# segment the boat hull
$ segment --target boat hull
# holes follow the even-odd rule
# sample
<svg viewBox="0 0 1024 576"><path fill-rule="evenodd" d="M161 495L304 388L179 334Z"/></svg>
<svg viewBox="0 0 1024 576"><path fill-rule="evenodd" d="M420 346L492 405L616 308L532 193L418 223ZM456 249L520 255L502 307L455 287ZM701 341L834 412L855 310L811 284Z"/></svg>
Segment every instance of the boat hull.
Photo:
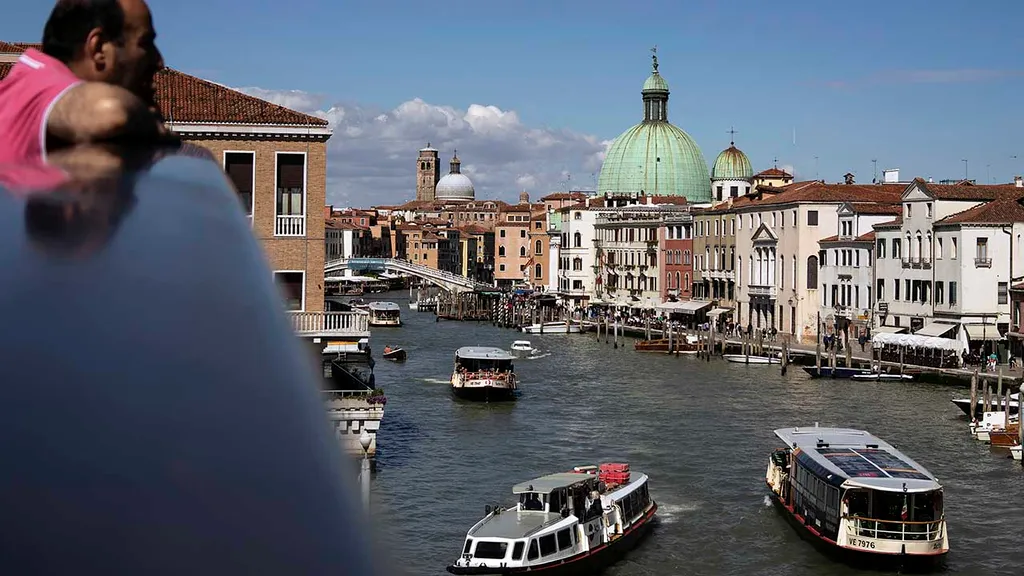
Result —
<svg viewBox="0 0 1024 576"><path fill-rule="evenodd" d="M382 357L385 359L395 361L405 361L407 356L405 349L398 349L387 352L383 352Z"/></svg>
<svg viewBox="0 0 1024 576"><path fill-rule="evenodd" d="M950 400L967 416L972 417L969 398L962 398ZM974 418L982 418L985 410L984 404L980 394L975 403ZM1019 413L1019 402L1015 400L1011 400L1010 405L1010 415ZM1001 400L996 411L1000 411L1004 409L1005 400Z"/></svg>
<svg viewBox="0 0 1024 576"><path fill-rule="evenodd" d="M775 507L804 540L808 541L821 552L839 561L856 568L887 571L914 572L928 572L941 569L945 564L946 553L927 555L884 554L843 547L805 523L791 508L787 506L769 486L769 495Z"/></svg>
<svg viewBox="0 0 1024 576"><path fill-rule="evenodd" d="M803 366L803 370L813 378L829 378L846 379L862 375L871 375L870 371L865 369L838 367L834 369L823 365L820 369L820 373L816 366Z"/></svg>
<svg viewBox="0 0 1024 576"><path fill-rule="evenodd" d="M522 327L521 329L523 333L540 334L575 334L580 333L580 326L576 324L560 322L541 325L536 324Z"/></svg>
<svg viewBox="0 0 1024 576"><path fill-rule="evenodd" d="M600 573L611 566L639 544L652 528L658 505L652 499L652 506L643 519L634 525L619 538L608 544L586 553L550 564L511 568L483 567L463 567L451 565L446 568L449 573L459 575L506 575L539 573L548 576L588 576Z"/></svg>
<svg viewBox="0 0 1024 576"><path fill-rule="evenodd" d="M781 364L781 358L758 356L732 355L724 355L723 358L727 361L732 363L747 364L755 364L766 365L773 364L777 365Z"/></svg>
<svg viewBox="0 0 1024 576"><path fill-rule="evenodd" d="M452 392L455 397L465 400L484 402L494 402L515 400L516 396L516 389L512 388L488 386L458 387L452 386Z"/></svg>

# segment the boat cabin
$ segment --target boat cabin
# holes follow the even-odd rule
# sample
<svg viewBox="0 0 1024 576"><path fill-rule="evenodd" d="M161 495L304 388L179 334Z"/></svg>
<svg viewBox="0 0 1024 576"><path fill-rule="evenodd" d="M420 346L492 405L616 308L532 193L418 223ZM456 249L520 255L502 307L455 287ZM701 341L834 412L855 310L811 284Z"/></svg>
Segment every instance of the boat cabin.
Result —
<svg viewBox="0 0 1024 576"><path fill-rule="evenodd" d="M598 489L598 479L596 475L582 472L552 474L513 486L513 493L518 496L522 511L540 511L558 514L563 517L571 514L584 521L594 516L600 516L602 508L600 498L593 499L592 495Z"/></svg>
<svg viewBox="0 0 1024 576"><path fill-rule="evenodd" d="M472 374L485 372L496 373L508 373L514 370L513 362L515 358L504 350L493 347L480 347L471 346L459 348L455 354L455 360L456 370Z"/></svg>
<svg viewBox="0 0 1024 576"><path fill-rule="evenodd" d="M401 324L400 315L400 307L395 302L372 302L368 305L369 317L368 321L371 326L397 326Z"/></svg>

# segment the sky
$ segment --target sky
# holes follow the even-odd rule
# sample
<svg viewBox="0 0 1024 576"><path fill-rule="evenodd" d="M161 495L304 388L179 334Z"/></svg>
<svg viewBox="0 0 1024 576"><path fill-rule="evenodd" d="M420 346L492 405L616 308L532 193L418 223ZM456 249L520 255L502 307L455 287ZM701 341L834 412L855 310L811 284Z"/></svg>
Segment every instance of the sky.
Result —
<svg viewBox="0 0 1024 576"><path fill-rule="evenodd" d="M295 0L258 3L235 0L151 0L159 44L169 66L332 121L335 132L329 143L328 202L340 206L398 203L415 197L415 156L428 142L440 150L445 168L455 148L480 197L514 200L523 189L536 198L555 191L595 188L604 151L615 137L642 119L640 88L651 69L650 48L657 45L660 71L671 87L668 119L694 137L709 164L730 143L729 129L757 171L778 165L805 179L840 181L847 171L866 183L885 168L899 168L901 178L973 178L981 182L1007 182L1024 171L1024 119L1019 112L1024 85L1024 35L1019 34L1024 2L933 0L834 2L791 0L785 2L689 0L580 0L499 2L381 0L377 2ZM52 1L14 2L0 20L0 40L38 41Z"/></svg>

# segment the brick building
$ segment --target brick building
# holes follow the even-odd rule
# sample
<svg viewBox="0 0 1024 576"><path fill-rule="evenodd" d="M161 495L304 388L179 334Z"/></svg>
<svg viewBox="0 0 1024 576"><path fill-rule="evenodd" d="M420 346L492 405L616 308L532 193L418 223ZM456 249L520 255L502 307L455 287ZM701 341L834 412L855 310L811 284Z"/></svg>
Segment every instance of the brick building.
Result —
<svg viewBox="0 0 1024 576"><path fill-rule="evenodd" d="M244 208L252 221L254 234L263 245L275 277L285 291L287 307L292 311L324 311L323 290L325 243L326 146L332 132L325 120L288 109L199 78L171 69L165 69L156 76L157 102L169 127L186 141L207 148L234 182ZM6 76L19 54L35 44L0 42L0 79Z"/></svg>

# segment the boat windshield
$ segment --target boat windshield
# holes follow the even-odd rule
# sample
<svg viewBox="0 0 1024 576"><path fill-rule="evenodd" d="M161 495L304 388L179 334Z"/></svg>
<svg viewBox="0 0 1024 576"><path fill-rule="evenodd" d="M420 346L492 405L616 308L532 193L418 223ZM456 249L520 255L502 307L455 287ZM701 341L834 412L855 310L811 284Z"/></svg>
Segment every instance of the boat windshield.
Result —
<svg viewBox="0 0 1024 576"><path fill-rule="evenodd" d="M480 372L484 371L499 372L507 372L513 369L512 360L506 360L467 358L460 358L458 363L461 368L469 372Z"/></svg>
<svg viewBox="0 0 1024 576"><path fill-rule="evenodd" d="M937 523L943 519L943 495L942 490L918 493L910 493L855 489L847 491L843 501L843 516L853 520L857 528L863 535L875 538L912 540L921 539L933 539L938 530Z"/></svg>
<svg viewBox="0 0 1024 576"><path fill-rule="evenodd" d="M400 317L400 312L397 310L384 310L376 309L371 311L375 317L382 319L396 319Z"/></svg>

